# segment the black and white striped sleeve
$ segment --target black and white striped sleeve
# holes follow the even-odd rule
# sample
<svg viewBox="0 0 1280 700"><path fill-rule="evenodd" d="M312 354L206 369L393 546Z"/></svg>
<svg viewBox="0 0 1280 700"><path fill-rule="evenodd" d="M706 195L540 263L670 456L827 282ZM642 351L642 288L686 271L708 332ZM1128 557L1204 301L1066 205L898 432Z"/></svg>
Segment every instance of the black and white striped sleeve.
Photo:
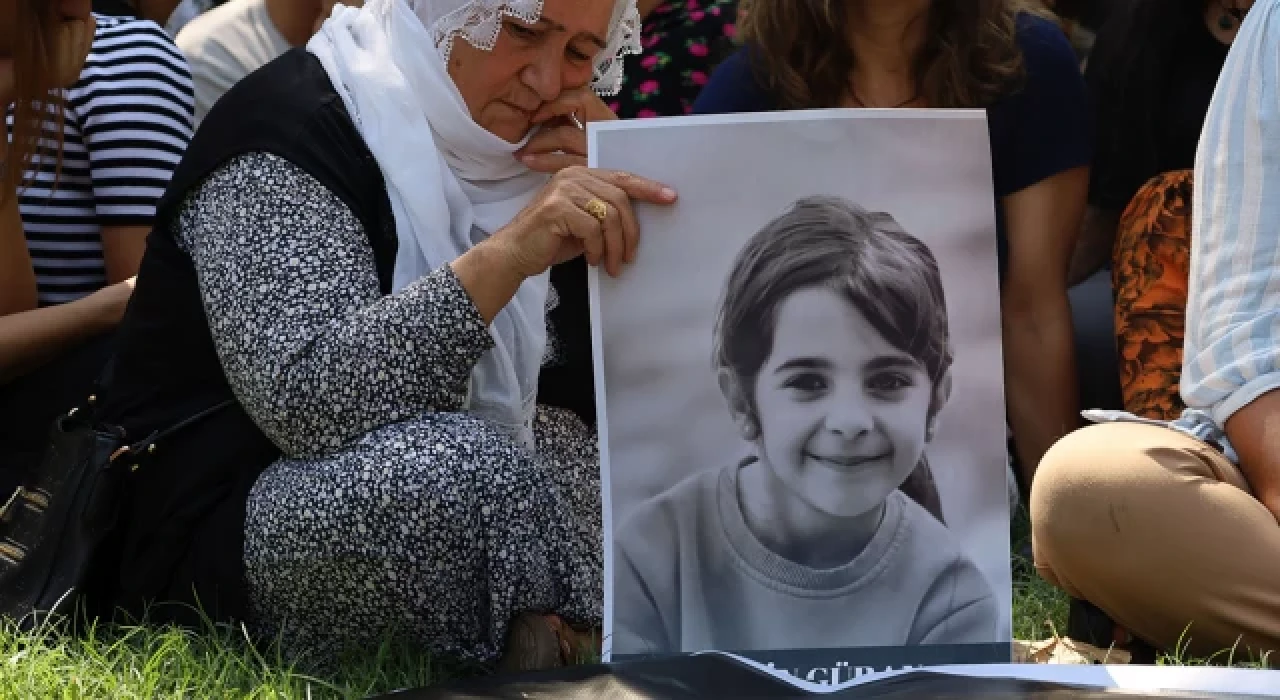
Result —
<svg viewBox="0 0 1280 700"><path fill-rule="evenodd" d="M80 123L89 163L97 219L100 226L126 226L151 225L156 206L193 135L194 91L189 65L170 37L152 21L132 20L101 28L95 39L94 49L68 106Z"/></svg>

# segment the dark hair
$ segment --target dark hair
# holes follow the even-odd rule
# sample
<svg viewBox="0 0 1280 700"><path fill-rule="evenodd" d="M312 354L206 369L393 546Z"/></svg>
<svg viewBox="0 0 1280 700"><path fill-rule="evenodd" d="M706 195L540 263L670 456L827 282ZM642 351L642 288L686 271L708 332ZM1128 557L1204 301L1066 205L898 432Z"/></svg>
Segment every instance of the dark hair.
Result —
<svg viewBox="0 0 1280 700"><path fill-rule="evenodd" d="M1042 6L1011 0L932 0L929 10L924 43L914 61L913 76L918 93L933 108L987 107L1015 87L1025 74L1021 52L1016 42L1017 13L1023 10L1049 14ZM849 78L857 61L849 40L850 0L773 0L753 2L739 29L752 55L753 66L761 82L779 98L782 108L793 109L836 107L849 93Z"/></svg>
<svg viewBox="0 0 1280 700"><path fill-rule="evenodd" d="M0 203L4 200L4 192L12 192L24 184L23 177L39 153L50 150L58 165L56 169L60 174L63 116L61 92L55 84L58 58L56 5L45 0L17 0L13 53L15 76L15 87L12 138L0 177ZM42 133L47 127L56 135L52 148L41 145Z"/></svg>
<svg viewBox="0 0 1280 700"><path fill-rule="evenodd" d="M1099 154L1112 153L1124 160L1115 167L1096 170L1098 178L1113 176L1124 180L1116 182L1097 181L1094 186L1105 191L1122 190L1132 194L1147 176L1161 169L1160 144L1161 125L1168 117L1162 111L1165 101L1159 98L1177 76L1169 73L1169 63L1195 33L1204 31L1205 0L1131 0L1114 10L1100 32L1090 64L1098 66L1087 70L1096 110L1097 143Z"/></svg>
<svg viewBox="0 0 1280 700"><path fill-rule="evenodd" d="M943 287L938 263L928 247L901 227L889 214L871 212L845 199L829 196L803 197L757 232L739 253L729 275L719 306L714 333L714 365L731 373L738 387L751 387L772 351L778 308L798 290L826 288L846 298L889 343L917 360L935 386L950 369L953 359ZM923 459L902 489L942 520L929 466ZM747 395L748 408L754 420L755 398ZM942 406L932 405L930 411L934 415Z"/></svg>

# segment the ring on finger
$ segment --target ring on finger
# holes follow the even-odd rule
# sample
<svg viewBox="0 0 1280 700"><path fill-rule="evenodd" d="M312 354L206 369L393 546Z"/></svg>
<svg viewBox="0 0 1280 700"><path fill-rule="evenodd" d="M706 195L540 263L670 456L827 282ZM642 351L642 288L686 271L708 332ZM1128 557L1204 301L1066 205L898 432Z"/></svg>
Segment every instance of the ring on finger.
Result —
<svg viewBox="0 0 1280 700"><path fill-rule="evenodd" d="M609 209L608 204L599 198L593 198L586 203L582 208L603 224L608 218Z"/></svg>

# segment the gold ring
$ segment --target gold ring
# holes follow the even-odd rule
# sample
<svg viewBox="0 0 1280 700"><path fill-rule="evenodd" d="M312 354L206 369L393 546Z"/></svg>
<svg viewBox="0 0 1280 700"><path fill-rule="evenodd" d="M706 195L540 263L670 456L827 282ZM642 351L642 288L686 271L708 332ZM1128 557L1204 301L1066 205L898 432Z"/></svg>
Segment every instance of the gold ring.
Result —
<svg viewBox="0 0 1280 700"><path fill-rule="evenodd" d="M605 202L598 198L593 198L584 205L584 209L590 214L601 222L605 222L608 216L608 206Z"/></svg>

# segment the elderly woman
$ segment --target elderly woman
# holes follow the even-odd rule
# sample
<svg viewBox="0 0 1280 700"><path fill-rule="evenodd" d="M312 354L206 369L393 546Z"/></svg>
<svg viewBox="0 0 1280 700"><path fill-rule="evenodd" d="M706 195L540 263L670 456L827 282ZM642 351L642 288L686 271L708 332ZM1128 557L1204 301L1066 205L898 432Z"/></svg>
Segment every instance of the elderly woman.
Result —
<svg viewBox="0 0 1280 700"><path fill-rule="evenodd" d="M509 668L555 665L571 626L599 624L603 597L597 443L587 422L540 397L541 370L590 353L568 352L557 333L560 295L583 292L552 288L548 268L581 255L615 275L634 253L638 232L631 199L665 206L676 199L671 189L635 175L586 169L582 122L613 116L596 94L617 90L622 53L638 50L634 0L370 0L361 10L339 6L307 48L289 52L239 83L210 111L166 196L121 333L119 352L100 400L103 418L138 441L175 426L135 467L119 560L102 573L109 601L135 611L147 601L197 602L216 619L247 618L259 632L282 639L287 653L324 661L343 649L399 634L430 652L487 661L505 652ZM150 614L182 619L171 605ZM549 396L574 394L558 385Z"/></svg>

